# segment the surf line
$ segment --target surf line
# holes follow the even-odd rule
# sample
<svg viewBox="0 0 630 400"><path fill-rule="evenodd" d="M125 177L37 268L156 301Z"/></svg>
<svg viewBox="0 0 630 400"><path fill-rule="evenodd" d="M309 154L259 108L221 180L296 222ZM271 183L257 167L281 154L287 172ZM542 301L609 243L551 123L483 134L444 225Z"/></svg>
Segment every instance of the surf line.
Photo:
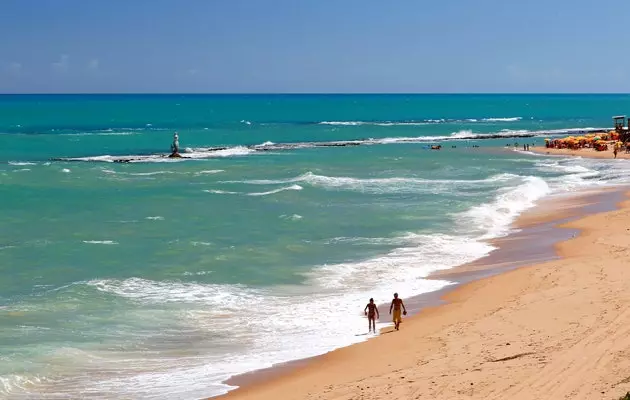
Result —
<svg viewBox="0 0 630 400"><path fill-rule="evenodd" d="M530 132L506 132L490 134L472 134L460 137L444 136L437 136L386 138L377 139L373 138L341 141L304 142L288 143L268 143L253 145L231 147L227 146L200 148L193 149L193 153L208 153L209 157L213 153L237 148L241 148L254 152L289 150L308 148L348 147L352 146L386 144L421 143L452 141L501 139L538 137L552 132L538 131ZM84 157L59 157L51 158L50 161L79 162L106 162L125 163L147 161L154 159L173 158L173 154L156 153L152 154L108 157L106 160L104 156ZM191 157L185 153L177 153L176 159L195 159L204 158L199 156ZM601 129L587 129L583 131L595 132L606 131ZM553 131L554 136L562 133L558 131ZM567 129L565 133L574 132Z"/></svg>

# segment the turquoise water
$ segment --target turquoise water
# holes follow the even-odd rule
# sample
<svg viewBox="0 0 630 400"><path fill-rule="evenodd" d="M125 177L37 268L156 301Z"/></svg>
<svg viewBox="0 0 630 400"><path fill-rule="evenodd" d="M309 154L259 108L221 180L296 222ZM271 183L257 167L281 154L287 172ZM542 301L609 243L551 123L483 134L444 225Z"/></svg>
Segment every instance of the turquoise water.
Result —
<svg viewBox="0 0 630 400"><path fill-rule="evenodd" d="M616 95L128 95L21 96L0 96L0 343L0 395L9 398L164 398L196 398L222 393L230 388L221 383L229 376L297 358L315 355L364 339L365 323L360 313L370 296L385 303L395 290L405 297L443 288L451 282L423 279L432 271L449 268L482 257L493 249L483 240L508 234L512 220L545 196L628 181L627 162L542 157L504 147L513 143L542 145L545 136L611 126L610 116L630 109L630 96ZM174 130L179 132L183 160L166 159ZM442 144L442 151L429 151L428 144Z"/></svg>

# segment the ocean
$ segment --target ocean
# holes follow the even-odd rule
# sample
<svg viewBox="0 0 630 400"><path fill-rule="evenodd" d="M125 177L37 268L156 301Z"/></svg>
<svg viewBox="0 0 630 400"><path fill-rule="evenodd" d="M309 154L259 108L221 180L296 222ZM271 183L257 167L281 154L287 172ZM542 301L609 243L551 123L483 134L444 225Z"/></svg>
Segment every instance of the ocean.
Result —
<svg viewBox="0 0 630 400"><path fill-rule="evenodd" d="M0 95L0 397L13 399L110 398L156 399L161 398L195 399L224 393L231 388L223 383L229 376L319 354L366 339L367 325L361 312L371 296L378 304L389 302L394 291L404 298L444 288L453 282L425 279L431 272L451 268L483 257L494 249L487 240L510 234L515 218L545 197L630 182L628 161L538 156L521 150L523 143L542 147L544 138L613 126L610 116L630 111L629 95ZM179 135L182 159L166 159L175 130Z"/></svg>

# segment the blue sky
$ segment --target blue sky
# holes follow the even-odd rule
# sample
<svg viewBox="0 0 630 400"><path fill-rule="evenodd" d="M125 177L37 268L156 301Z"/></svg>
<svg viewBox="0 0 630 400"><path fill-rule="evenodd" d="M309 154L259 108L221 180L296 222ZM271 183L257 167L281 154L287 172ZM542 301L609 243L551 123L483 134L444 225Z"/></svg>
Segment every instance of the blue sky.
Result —
<svg viewBox="0 0 630 400"><path fill-rule="evenodd" d="M347 0L179 0L2 0L0 31L0 93L133 92L543 92L630 92L630 48L628 26L630 19L630 0L524 0L401 0L397 1Z"/></svg>

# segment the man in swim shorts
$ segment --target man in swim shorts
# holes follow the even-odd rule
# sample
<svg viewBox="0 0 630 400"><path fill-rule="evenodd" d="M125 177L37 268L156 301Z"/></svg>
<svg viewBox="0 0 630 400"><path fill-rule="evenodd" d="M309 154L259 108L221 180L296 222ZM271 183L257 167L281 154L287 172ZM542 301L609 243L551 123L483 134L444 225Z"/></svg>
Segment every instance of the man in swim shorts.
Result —
<svg viewBox="0 0 630 400"><path fill-rule="evenodd" d="M392 314L393 309L393 321L395 325L395 329L399 331L399 326L402 321L401 310L402 306L402 316L407 314L405 306L402 299L398 298L398 293L394 293L394 298L391 303L389 313Z"/></svg>
<svg viewBox="0 0 630 400"><path fill-rule="evenodd" d="M366 306L364 310L365 316L366 314L368 318L369 332L373 332L376 333L375 324L375 319L379 318L379 312L377 307L375 303L374 302L373 298L370 298L369 302Z"/></svg>

